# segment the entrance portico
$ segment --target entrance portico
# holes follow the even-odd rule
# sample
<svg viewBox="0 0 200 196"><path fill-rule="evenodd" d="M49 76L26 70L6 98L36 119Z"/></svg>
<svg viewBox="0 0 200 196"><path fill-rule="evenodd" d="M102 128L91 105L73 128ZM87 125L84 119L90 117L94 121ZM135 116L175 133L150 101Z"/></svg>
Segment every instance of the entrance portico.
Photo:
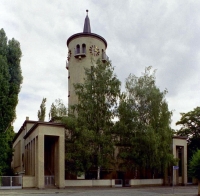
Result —
<svg viewBox="0 0 200 196"><path fill-rule="evenodd" d="M45 188L45 176L53 176L55 181L51 184L59 188L64 188L65 184L64 185L65 164L64 166L65 146L65 130L63 125L59 123L44 122L36 121L37 122L26 120L16 137L16 139L13 146L14 146L15 150L14 154L19 155L17 156L23 158L17 162L13 161L13 165L15 170L25 174L25 176L30 176L34 177L33 183L33 187L36 187L40 189ZM24 146L24 152L21 150Z"/></svg>

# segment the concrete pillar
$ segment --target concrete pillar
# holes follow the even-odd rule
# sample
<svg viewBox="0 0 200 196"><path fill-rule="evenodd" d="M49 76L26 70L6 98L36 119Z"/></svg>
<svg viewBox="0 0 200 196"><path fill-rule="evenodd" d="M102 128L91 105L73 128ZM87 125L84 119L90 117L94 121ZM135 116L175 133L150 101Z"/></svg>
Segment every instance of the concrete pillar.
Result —
<svg viewBox="0 0 200 196"><path fill-rule="evenodd" d="M37 172L37 188L42 189L44 188L44 135L38 135L38 141L37 156L37 161L38 159L37 164L38 165Z"/></svg>
<svg viewBox="0 0 200 196"><path fill-rule="evenodd" d="M64 137L61 137L61 135L58 139L58 188L64 188L65 186L65 141Z"/></svg>
<svg viewBox="0 0 200 196"><path fill-rule="evenodd" d="M29 161L30 167L30 175L32 175L32 167L33 163L32 156L32 141L30 141L30 163Z"/></svg>
<svg viewBox="0 0 200 196"><path fill-rule="evenodd" d="M183 175L184 179L183 184L186 185L188 180L187 177L187 145L186 145L182 148L184 148L183 151L183 156L184 168L183 166L184 171L183 173L184 177Z"/></svg>

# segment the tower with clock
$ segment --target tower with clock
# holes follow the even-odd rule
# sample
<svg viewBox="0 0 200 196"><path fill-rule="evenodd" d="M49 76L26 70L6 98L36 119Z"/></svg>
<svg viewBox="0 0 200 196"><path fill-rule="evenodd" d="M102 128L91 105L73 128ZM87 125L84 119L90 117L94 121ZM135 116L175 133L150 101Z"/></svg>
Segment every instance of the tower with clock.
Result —
<svg viewBox="0 0 200 196"><path fill-rule="evenodd" d="M106 54L107 43L105 39L99 35L91 32L90 21L88 15L88 10L85 11L87 12L84 24L83 32L75 34L69 37L67 41L68 53L67 61L66 63L66 67L68 71L68 106L74 105L78 102L78 98L75 93L74 86L73 84L79 83L83 83L84 81L85 72L84 68L91 68L92 64L92 62L96 62L97 59L101 59L103 62L108 61L108 58Z"/></svg>

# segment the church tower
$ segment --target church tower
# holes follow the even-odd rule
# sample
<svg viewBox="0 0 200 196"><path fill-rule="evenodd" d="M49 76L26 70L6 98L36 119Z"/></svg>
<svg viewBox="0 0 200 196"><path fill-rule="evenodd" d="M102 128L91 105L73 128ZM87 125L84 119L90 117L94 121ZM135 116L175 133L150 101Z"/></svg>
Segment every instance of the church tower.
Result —
<svg viewBox="0 0 200 196"><path fill-rule="evenodd" d="M86 10L87 14L85 19L83 31L82 33L78 33L71 36L67 39L68 55L66 64L66 68L68 71L68 107L77 103L78 103L78 99L75 93L74 86L72 85L78 83L82 83L84 82L85 72L84 68L91 68L92 64L92 62L96 62L98 58L99 59L100 59L104 62L109 60L106 54L107 43L105 39L99 35L95 34L91 32L90 21L88 15L88 10Z"/></svg>

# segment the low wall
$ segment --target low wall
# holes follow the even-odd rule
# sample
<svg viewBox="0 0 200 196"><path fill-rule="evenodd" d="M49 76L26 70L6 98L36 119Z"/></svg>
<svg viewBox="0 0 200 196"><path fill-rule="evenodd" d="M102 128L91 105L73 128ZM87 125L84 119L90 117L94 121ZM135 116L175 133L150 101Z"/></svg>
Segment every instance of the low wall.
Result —
<svg viewBox="0 0 200 196"><path fill-rule="evenodd" d="M23 176L22 182L23 180L22 185L22 187L25 188L30 188L35 187L35 177L33 176Z"/></svg>
<svg viewBox="0 0 200 196"><path fill-rule="evenodd" d="M65 180L65 187L119 187L121 182L121 187L122 185L122 180L108 179L100 180ZM145 186L152 185L150 186L157 185L163 185L163 179L129 179L131 180L126 180L126 185L133 186ZM35 187L35 177L33 176L23 176L23 183L22 187L25 188L30 188Z"/></svg>
<svg viewBox="0 0 200 196"><path fill-rule="evenodd" d="M104 180L65 180L65 186L68 187L73 187L73 186L75 187L79 186L83 187L86 186L90 187L97 186L112 186L112 184L114 184L114 180L106 180L106 179ZM113 183L111 182L113 181Z"/></svg>
<svg viewBox="0 0 200 196"><path fill-rule="evenodd" d="M111 187L120 186L120 184L116 184L116 180L114 179L106 179L104 180L65 180L65 186L68 187L79 187L77 186L84 187L89 187L98 186ZM163 179L130 179L125 181L129 181L129 186L140 186L157 185L163 185ZM126 185L128 185L127 183Z"/></svg>
<svg viewBox="0 0 200 196"><path fill-rule="evenodd" d="M130 181L130 185L133 186L137 186L152 185L163 185L163 179L131 179Z"/></svg>
<svg viewBox="0 0 200 196"><path fill-rule="evenodd" d="M114 180L111 180L107 179L109 180L93 180L93 186L110 186L114 185Z"/></svg>

